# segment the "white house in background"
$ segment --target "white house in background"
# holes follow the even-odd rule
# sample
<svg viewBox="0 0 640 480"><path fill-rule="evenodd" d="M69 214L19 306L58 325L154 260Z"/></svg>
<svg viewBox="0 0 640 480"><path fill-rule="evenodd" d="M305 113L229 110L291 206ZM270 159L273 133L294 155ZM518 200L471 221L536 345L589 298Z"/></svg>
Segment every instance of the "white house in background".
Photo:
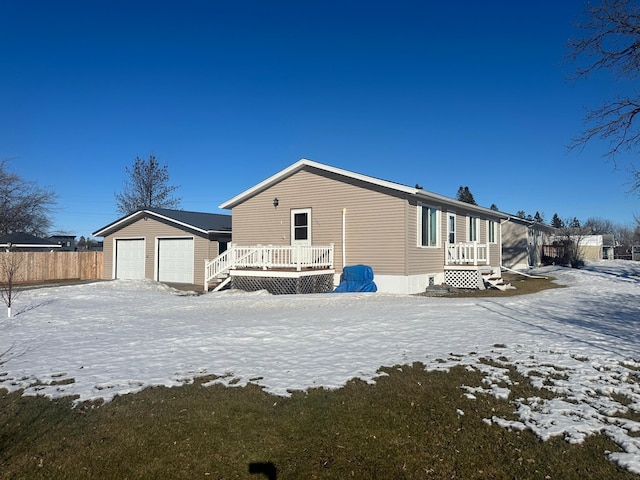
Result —
<svg viewBox="0 0 640 480"><path fill-rule="evenodd" d="M579 241L579 247L584 259L597 260L610 259L614 259L614 253L615 243L613 235L585 235L587 236L576 237Z"/></svg>

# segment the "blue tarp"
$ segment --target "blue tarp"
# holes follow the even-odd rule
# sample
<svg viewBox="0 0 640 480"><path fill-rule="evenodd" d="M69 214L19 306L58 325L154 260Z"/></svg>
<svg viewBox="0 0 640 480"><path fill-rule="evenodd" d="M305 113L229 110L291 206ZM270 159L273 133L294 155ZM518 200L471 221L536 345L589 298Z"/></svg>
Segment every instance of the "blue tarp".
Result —
<svg viewBox="0 0 640 480"><path fill-rule="evenodd" d="M344 266L340 284L339 284L333 292L377 292L377 287L373 280L374 276L372 268L370 266L362 265Z"/></svg>

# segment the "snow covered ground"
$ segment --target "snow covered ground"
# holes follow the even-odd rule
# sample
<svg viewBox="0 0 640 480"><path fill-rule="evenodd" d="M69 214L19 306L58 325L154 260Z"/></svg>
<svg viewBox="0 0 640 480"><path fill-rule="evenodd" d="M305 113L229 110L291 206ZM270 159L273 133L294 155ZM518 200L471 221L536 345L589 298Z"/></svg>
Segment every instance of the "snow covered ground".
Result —
<svg viewBox="0 0 640 480"><path fill-rule="evenodd" d="M530 429L543 439L561 434L568 442L580 442L588 435L602 431L620 445L625 452L608 454L610 459L640 474L640 423L623 418L626 412L640 412L640 262L606 261L577 270L548 266L536 272L551 275L569 287L516 297L463 299L374 294L340 294L273 296L266 293L229 292L192 296L149 281L117 281L23 291L14 307L15 318L0 321L0 386L12 391L24 388L25 395L78 396L78 401L110 398L154 385L177 386L203 375L219 375L223 384L244 385L251 381L278 395L311 387L339 387L354 376L374 382L379 367L421 361L430 369L444 369L460 364L486 372L485 392L507 398L509 381L508 370L479 362L483 358L515 366L520 373L531 376L532 382L557 394L550 401L537 398L515 399L519 422L495 418L484 421L516 429ZM472 399L479 389L463 387L463 392Z"/></svg>

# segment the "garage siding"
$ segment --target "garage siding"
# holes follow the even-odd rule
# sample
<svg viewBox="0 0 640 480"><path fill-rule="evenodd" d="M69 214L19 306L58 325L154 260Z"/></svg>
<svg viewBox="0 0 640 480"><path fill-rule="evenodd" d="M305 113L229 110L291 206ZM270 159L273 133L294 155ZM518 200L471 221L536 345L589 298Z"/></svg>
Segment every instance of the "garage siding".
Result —
<svg viewBox="0 0 640 480"><path fill-rule="evenodd" d="M157 244L158 239L165 238L194 238L193 270L194 284L199 285L204 285L204 269L205 259L214 258L211 254L218 251L218 242L214 240L208 240L205 235L185 229L178 228L159 221L151 217L140 219L127 225L104 237L104 279L115 279L115 243L117 239L138 238L143 238L145 242L145 278L152 280L157 280L158 271L157 266L158 257Z"/></svg>

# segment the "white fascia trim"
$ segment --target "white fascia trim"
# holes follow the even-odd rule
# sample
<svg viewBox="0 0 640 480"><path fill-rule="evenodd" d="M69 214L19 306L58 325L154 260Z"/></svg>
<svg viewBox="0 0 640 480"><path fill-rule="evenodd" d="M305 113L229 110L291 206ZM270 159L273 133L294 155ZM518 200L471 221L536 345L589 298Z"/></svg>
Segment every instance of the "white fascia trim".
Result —
<svg viewBox="0 0 640 480"><path fill-rule="evenodd" d="M496 211L483 207L471 204L424 190L418 190L416 193L419 198L433 199L434 200L467 210L488 214L498 219L507 220L509 216L501 212Z"/></svg>
<svg viewBox="0 0 640 480"><path fill-rule="evenodd" d="M306 166L365 182L410 194L415 194L420 190L389 181L383 180L327 165L304 158L279 172L229 200L223 203L218 207L221 209L229 209L239 203L246 198L288 176Z"/></svg>
<svg viewBox="0 0 640 480"><path fill-rule="evenodd" d="M261 270L235 270L233 269L228 271L230 276L245 277L276 278L299 278L309 276L332 274L336 274L334 269L302 271L291 270L287 271Z"/></svg>
<svg viewBox="0 0 640 480"><path fill-rule="evenodd" d="M303 158L272 176L219 205L219 209L230 209L248 197L260 191L306 166L312 167L321 170L382 187L423 198L434 200L440 203L444 203L487 214L499 219L507 219L509 215L483 207L473 205L421 189L415 188L342 169Z"/></svg>
<svg viewBox="0 0 640 480"><path fill-rule="evenodd" d="M206 234L211 232L186 223L181 222L169 217L158 214L148 210L141 210L130 215L100 230L93 233L92 236L106 236L105 232L107 232L118 229L120 225L128 222L132 220L136 217L140 217L147 215L163 219L168 221L174 224L189 228ZM216 231L210 231L213 233L219 233Z"/></svg>

